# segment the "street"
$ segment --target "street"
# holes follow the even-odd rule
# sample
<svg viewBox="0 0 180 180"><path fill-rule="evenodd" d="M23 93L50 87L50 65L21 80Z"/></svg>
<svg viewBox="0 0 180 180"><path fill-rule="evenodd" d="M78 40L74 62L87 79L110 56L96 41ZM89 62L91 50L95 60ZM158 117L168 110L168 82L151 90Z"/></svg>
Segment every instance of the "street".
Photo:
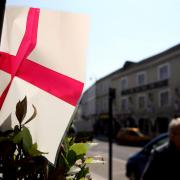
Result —
<svg viewBox="0 0 180 180"><path fill-rule="evenodd" d="M142 148L137 147L121 146L114 143L113 146L113 180L127 180L127 178L125 175L125 167L128 156L140 150ZM92 172L92 178L94 174L95 176L96 174L96 178L98 177L98 179L92 179L95 180L108 180L108 142L97 140L92 141L98 143L98 145L92 148L89 153L88 155L91 156L99 155L103 157L105 161L105 164L94 164L90 165L90 172Z"/></svg>

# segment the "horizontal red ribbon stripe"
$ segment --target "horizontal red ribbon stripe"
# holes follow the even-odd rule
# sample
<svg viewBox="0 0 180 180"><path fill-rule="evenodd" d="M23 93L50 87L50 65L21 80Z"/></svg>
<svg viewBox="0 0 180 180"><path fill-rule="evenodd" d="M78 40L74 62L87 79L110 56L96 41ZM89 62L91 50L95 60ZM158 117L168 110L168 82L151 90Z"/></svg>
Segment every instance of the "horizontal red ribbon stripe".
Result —
<svg viewBox="0 0 180 180"><path fill-rule="evenodd" d="M18 77L26 81L31 84L36 86L41 89L53 95L70 104L74 106L76 106L79 99L81 95L83 89L84 83L59 73L43 66L30 60L26 59L22 63L16 75L16 77ZM15 56L13 56L7 53L1 52L0 55L0 69L10 74L12 74L12 72L14 68L14 66L16 66Z"/></svg>

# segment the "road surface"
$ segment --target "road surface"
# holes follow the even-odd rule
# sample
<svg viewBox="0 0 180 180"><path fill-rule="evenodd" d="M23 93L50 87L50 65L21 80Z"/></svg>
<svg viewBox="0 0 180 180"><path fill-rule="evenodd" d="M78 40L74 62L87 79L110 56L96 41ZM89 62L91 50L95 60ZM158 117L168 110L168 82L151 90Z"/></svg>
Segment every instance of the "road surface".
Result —
<svg viewBox="0 0 180 180"><path fill-rule="evenodd" d="M126 176L125 175L125 168L126 162L129 156L130 155L140 150L142 148L136 147L121 146L114 143L113 146L113 180L127 180ZM104 157L105 163L106 164L94 164L90 165L90 170L92 173L92 178L94 174L96 178L97 179L93 178L93 180L108 180L108 143L104 141L95 140L93 141L98 143L98 145L94 147L90 150L90 151L88 155L91 156L99 155Z"/></svg>

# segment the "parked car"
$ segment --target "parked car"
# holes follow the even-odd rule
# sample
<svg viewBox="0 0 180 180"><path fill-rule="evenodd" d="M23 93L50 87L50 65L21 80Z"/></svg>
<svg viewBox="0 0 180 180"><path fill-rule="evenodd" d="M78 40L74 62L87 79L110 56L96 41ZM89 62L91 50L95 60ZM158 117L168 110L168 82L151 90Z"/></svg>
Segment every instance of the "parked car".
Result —
<svg viewBox="0 0 180 180"><path fill-rule="evenodd" d="M139 128L126 128L119 130L119 132L118 132L116 137L116 141L118 144L129 145L138 145L142 146L146 144L150 141L150 137L147 136L140 132Z"/></svg>
<svg viewBox="0 0 180 180"><path fill-rule="evenodd" d="M126 166L126 175L129 179L130 180L140 180L141 176L148 161L151 154L161 146L167 143L169 138L168 135L168 133L164 133L153 139L140 151L129 157Z"/></svg>

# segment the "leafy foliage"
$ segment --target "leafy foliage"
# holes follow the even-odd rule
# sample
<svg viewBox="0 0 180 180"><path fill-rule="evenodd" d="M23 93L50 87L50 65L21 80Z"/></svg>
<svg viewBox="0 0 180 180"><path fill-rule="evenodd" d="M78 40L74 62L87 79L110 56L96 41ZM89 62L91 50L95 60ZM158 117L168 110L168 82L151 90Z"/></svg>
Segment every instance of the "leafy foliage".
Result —
<svg viewBox="0 0 180 180"><path fill-rule="evenodd" d="M26 96L23 100L18 102L16 106L16 111L15 113L19 124L15 126L12 130L8 130L4 132L0 132L0 175L0 179L9 180L37 180L35 179L44 180L90 180L89 169L87 166L88 164L93 163L94 159L91 157L86 157L86 155L90 148L91 148L92 144L88 142L82 143L76 143L73 137L65 137L63 142L60 147L59 157L56 166L53 165L42 155L46 153L39 151L37 143L33 143L32 137L30 131L25 125L29 123L36 117L37 111L34 105L33 106L34 111L30 118L26 119L27 109L27 100Z"/></svg>
<svg viewBox="0 0 180 180"><path fill-rule="evenodd" d="M64 173L66 177L66 179L71 180L77 180L90 179L89 173L89 169L87 166L87 164L91 163L93 159L94 158L86 158L86 155L88 151L90 146L88 144L90 143L75 143L73 138L66 137L64 140L64 142L61 147L60 155L58 159L58 166L60 167L64 167Z"/></svg>
<svg viewBox="0 0 180 180"><path fill-rule="evenodd" d="M23 122L26 116L27 110L27 101L26 96L23 100L18 102L16 106L16 116L19 123L19 124L15 126L13 130L9 130L4 132L1 132L0 141L0 173L3 175L1 179L20 179L18 180L25 179L45 179L47 178L46 174L48 163L47 159L42 156L44 153L38 150L37 142L33 144L32 137L29 130L25 125L35 118L36 114L36 108L33 106L34 111L31 117L23 124Z"/></svg>

